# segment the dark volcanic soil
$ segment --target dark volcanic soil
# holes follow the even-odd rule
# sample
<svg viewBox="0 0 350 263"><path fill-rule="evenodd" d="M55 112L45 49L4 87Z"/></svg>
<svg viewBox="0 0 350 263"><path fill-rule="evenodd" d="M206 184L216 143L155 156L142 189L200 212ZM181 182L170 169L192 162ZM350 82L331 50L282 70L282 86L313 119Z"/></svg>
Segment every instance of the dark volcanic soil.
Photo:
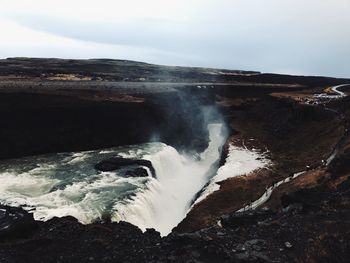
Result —
<svg viewBox="0 0 350 263"><path fill-rule="evenodd" d="M127 223L100 222L85 226L70 217L41 222L34 221L31 215L18 208L0 207L0 262L348 262L350 247L350 175L349 98L312 105L306 105L315 92L321 92L330 85L350 83L350 80L319 77L306 77L266 74L255 72L160 66L120 60L71 60L18 58L0 61L0 159L52 152L85 150L145 142L154 136L179 149L199 151L207 147L208 135L204 128L209 120L201 114L202 106L216 106L230 128L230 136L227 144L243 145L264 151L268 148L272 166L248 175L230 179L220 183L222 188L194 207L185 219L168 237L161 238L157 232L150 230L143 234L138 228ZM296 179L277 188L260 210L241 213L234 212L261 196L268 186L299 171L305 170L310 165L309 171ZM336 150L335 158L328 167L321 162ZM222 163L226 160L223 152Z"/></svg>
<svg viewBox="0 0 350 263"><path fill-rule="evenodd" d="M281 99L268 96L264 96L245 101L238 106L225 107L223 111L230 122L234 133L227 143L242 144L248 147L260 148L262 152L269 150L268 156L272 161L272 165L267 169L260 170L246 177L240 177L232 178L221 183L221 190L212 194L206 199L195 206L175 230L181 232L194 231L212 225L222 215L235 211L256 200L264 193L267 187L294 173L305 170L306 166L315 167L321 164L321 160L326 160L331 154L339 141L343 138L345 130L344 123L338 114L322 106L302 105L287 99Z"/></svg>
<svg viewBox="0 0 350 263"><path fill-rule="evenodd" d="M217 225L188 234L173 234L161 239L158 232L150 230L143 234L138 228L127 223L108 223L85 225L81 225L73 218L53 219L45 223L34 221L27 217L22 224L18 224L5 236L3 230L0 239L0 262L28 262L28 258L33 262L346 262L350 252L349 240L350 236L350 213L348 208L350 204L349 183L349 178L331 190L323 185L322 189L316 188L307 191L290 194L284 208L275 213L269 210L260 210L236 214L229 214L222 217Z"/></svg>

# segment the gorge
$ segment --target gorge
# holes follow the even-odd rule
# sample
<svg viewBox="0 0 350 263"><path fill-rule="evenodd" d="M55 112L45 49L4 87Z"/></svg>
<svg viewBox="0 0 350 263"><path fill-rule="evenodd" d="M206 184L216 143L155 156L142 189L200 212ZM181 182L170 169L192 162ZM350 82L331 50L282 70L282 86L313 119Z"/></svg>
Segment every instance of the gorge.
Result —
<svg viewBox="0 0 350 263"><path fill-rule="evenodd" d="M116 262L175 262L182 261L217 262L302 262L306 258L314 260L344 258L348 255L349 185L349 113L348 79L267 74L259 72L161 66L124 60L74 60L14 58L0 61L0 114L2 123L0 141L0 262L24 262L29 254L35 262L66 262L79 261Z"/></svg>

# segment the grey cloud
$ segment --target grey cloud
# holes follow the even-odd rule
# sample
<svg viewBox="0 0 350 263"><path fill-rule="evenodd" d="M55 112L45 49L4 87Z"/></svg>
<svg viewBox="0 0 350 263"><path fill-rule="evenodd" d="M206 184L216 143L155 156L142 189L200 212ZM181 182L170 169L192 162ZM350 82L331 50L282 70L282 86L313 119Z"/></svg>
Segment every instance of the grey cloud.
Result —
<svg viewBox="0 0 350 263"><path fill-rule="evenodd" d="M137 59L144 60L152 57L154 62L165 64L180 64L184 65L248 69L266 72L301 72L305 74L320 75L328 75L350 77L349 61L350 57L350 35L345 33L344 28L349 28L348 19L339 27L335 27L337 21L331 21L325 25L315 17L298 19L266 10L255 10L246 21L247 14L239 17L239 12L233 12L237 17L231 17L228 9L220 16L217 9L211 16L201 17L189 22L182 22L169 20L145 19L139 19L109 22L76 20L70 20L57 17L23 14L10 16L13 20L27 27L52 34L83 41L113 45L121 45L148 50Z"/></svg>

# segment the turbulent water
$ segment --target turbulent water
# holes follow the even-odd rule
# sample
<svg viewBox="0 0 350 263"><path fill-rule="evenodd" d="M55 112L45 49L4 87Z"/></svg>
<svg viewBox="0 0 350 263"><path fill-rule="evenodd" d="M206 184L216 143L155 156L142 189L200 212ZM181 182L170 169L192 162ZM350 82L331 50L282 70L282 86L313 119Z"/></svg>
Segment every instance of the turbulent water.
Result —
<svg viewBox="0 0 350 263"><path fill-rule="evenodd" d="M36 220L47 220L55 216L60 217L70 215L75 217L84 224L108 217L115 221L123 220L135 224L144 230L148 228L155 228L164 235L169 233L185 216L194 200L192 200L208 181L215 170L215 165L220 156L220 149L225 141L221 124L209 124L210 142L208 148L198 156L188 156L184 154L180 154L172 147L162 143L151 143L113 148L105 150L74 153L62 153L17 159L0 163L0 202L12 206L21 206L32 212ZM149 177L125 177L126 168L111 172L99 172L94 167L95 163L113 156L120 156L126 158L139 158L150 160L156 172L156 178L152 177L149 171Z"/></svg>
<svg viewBox="0 0 350 263"><path fill-rule="evenodd" d="M222 124L209 124L210 142L208 148L198 158L179 154L174 148L167 146L161 151L154 155L147 157L152 163L156 171L157 179L151 179L147 186L148 190L139 192L129 203L117 203L115 207L114 219L128 221L138 226L142 229L149 228L155 228L164 235L169 233L173 227L177 225L186 215L196 194L203 188L213 174L214 166L220 155L220 149L225 142L225 138L221 132Z"/></svg>

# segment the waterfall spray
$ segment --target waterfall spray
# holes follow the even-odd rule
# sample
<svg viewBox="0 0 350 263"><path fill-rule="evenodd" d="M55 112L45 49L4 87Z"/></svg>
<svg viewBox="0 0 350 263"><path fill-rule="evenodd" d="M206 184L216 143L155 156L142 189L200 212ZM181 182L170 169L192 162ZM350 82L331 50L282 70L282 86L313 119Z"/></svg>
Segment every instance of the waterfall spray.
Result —
<svg viewBox="0 0 350 263"><path fill-rule="evenodd" d="M151 161L156 171L157 178L152 180L148 183L147 190L140 191L129 201L123 204L119 202L114 207L115 211L113 219L117 221L123 220L135 224L143 230L147 228L153 228L159 231L163 235L168 234L186 215L196 194L203 188L210 178L208 178L208 172L220 157L220 150L224 143L226 138L222 132L223 124L208 124L210 139L209 146L200 156L199 160L193 157L178 153L173 147L165 145L161 151L154 155L143 157Z"/></svg>

